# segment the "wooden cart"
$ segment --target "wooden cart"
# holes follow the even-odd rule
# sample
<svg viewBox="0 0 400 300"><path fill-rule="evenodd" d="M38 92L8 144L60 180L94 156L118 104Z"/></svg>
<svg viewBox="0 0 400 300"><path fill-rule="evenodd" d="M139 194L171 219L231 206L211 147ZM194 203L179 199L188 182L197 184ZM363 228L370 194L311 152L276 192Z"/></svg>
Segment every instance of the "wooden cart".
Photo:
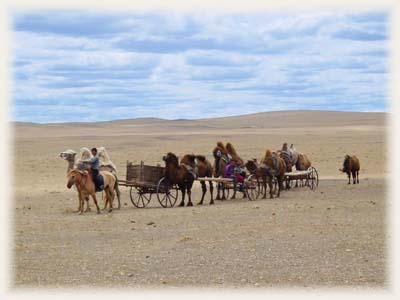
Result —
<svg viewBox="0 0 400 300"><path fill-rule="evenodd" d="M178 194L177 187L168 183L167 179L164 176L165 172L165 168L158 165L154 166L145 165L143 161L138 165L135 165L128 161L127 166L126 180L118 180L119 185L128 187L130 190L130 198L133 205L138 208L143 208L148 205L155 194L161 206L166 208L174 206L177 200Z"/></svg>
<svg viewBox="0 0 400 300"><path fill-rule="evenodd" d="M301 181L305 181L305 186L307 186L312 190L314 190L317 186L318 188L319 181L319 177L317 169L311 166L308 170L302 171L297 171L289 172L285 173L285 177L284 181L285 181L289 182L291 187L293 187L295 182Z"/></svg>

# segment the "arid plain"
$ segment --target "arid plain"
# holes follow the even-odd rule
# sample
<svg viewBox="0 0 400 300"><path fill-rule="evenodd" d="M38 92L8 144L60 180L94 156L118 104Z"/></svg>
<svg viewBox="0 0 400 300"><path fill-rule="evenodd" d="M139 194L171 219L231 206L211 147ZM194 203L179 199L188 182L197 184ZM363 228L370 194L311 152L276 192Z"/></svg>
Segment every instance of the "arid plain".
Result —
<svg viewBox="0 0 400 300"><path fill-rule="evenodd" d="M181 120L141 119L93 123L40 124L14 123L14 182L12 268L15 287L139 287L143 288L166 287L284 287L345 287L374 288L387 286L387 269L385 214L387 197L386 168L386 114L312 111L287 111L203 120ZM160 207L155 196L147 209L136 209L130 202L128 190L122 187L122 209L98 215L93 211L80 215L75 214L78 204L76 191L66 188L66 162L57 157L60 152L69 149L78 150L82 147L105 146L118 169L120 179L125 177L127 160L138 163L142 160L147 164L162 164L162 156L170 151L180 155L187 153L204 154L212 161L212 151L219 140L233 143L242 159L261 158L267 148L279 150L284 142L293 143L299 151L308 154L320 175L320 185L314 192L305 187L284 191L279 198L250 201L242 199L219 201L210 207L208 194L204 206L165 209ZM346 176L339 172L345 154L356 154L361 161L360 185L348 185ZM201 191L197 182L194 188L194 204L200 200Z"/></svg>

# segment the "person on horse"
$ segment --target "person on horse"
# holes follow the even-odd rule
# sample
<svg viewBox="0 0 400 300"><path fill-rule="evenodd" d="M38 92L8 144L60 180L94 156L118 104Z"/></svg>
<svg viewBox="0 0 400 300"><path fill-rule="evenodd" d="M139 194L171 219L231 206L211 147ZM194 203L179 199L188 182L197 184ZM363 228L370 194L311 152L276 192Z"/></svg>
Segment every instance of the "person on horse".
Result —
<svg viewBox="0 0 400 300"><path fill-rule="evenodd" d="M97 190L101 190L102 188L102 186L98 186L98 182L99 168L100 163L97 151L97 149L92 147L91 152L93 156L88 162L90 165L91 170L92 174L93 182L95 183L96 189Z"/></svg>

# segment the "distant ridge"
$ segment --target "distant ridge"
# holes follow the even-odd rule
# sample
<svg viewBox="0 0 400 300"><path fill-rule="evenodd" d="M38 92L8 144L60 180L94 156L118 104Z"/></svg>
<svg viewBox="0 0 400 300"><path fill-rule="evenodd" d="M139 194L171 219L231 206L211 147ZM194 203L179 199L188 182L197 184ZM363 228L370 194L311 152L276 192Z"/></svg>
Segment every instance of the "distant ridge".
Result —
<svg viewBox="0 0 400 300"><path fill-rule="evenodd" d="M348 116L364 116L368 118L367 116L377 116L381 115L383 117L389 114L386 112L357 112L345 111L323 110L285 110L283 111L277 111L261 112L239 115L192 119L186 119L182 118L174 119L167 119L150 117L121 119L101 121L84 121L44 123L13 121L11 122L15 124L34 125L69 125L73 126L80 125L96 125L116 123L117 124L150 123L154 123L194 122L198 122L214 120L228 120L248 118L279 117L301 117L301 115L308 116L324 115L332 117L336 117L341 116L341 118Z"/></svg>

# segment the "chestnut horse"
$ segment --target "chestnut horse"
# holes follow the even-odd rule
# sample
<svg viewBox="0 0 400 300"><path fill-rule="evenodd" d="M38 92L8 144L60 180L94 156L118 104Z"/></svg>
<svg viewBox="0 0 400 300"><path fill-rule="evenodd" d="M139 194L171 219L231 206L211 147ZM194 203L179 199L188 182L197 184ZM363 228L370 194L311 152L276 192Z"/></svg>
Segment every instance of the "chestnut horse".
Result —
<svg viewBox="0 0 400 300"><path fill-rule="evenodd" d="M195 155L195 158L197 162L198 176L201 177L212 177L213 175L213 168L211 164L206 158L204 155ZM207 191L206 183L203 181L201 181L202 191L202 196L201 201L197 204L202 206L204 198ZM213 185L212 181L209 181L210 193L211 196L210 205L214 204L213 193Z"/></svg>
<svg viewBox="0 0 400 300"><path fill-rule="evenodd" d="M83 213L84 205L84 200L90 196L91 196L95 204L97 209L97 213L101 213L97 202L95 185L92 178L92 174L87 171L82 171L78 169L74 169L68 172L68 178L67 187L70 189L73 185L77 186L79 198L79 214ZM106 199L104 209L106 209L108 204L109 208L109 212L112 212L113 206L113 201L115 197L115 193L117 189L118 183L115 175L110 172L106 171L100 171L100 175L102 175L104 180L104 190L106 195Z"/></svg>
<svg viewBox="0 0 400 300"><path fill-rule="evenodd" d="M180 164L177 156L169 151L163 158L165 162L165 175L170 185L177 184L182 194L182 200L179 206L185 206L185 192L187 192L189 200L187 206L193 206L191 199L191 191L196 175L195 155L191 154L186 155L182 158Z"/></svg>

